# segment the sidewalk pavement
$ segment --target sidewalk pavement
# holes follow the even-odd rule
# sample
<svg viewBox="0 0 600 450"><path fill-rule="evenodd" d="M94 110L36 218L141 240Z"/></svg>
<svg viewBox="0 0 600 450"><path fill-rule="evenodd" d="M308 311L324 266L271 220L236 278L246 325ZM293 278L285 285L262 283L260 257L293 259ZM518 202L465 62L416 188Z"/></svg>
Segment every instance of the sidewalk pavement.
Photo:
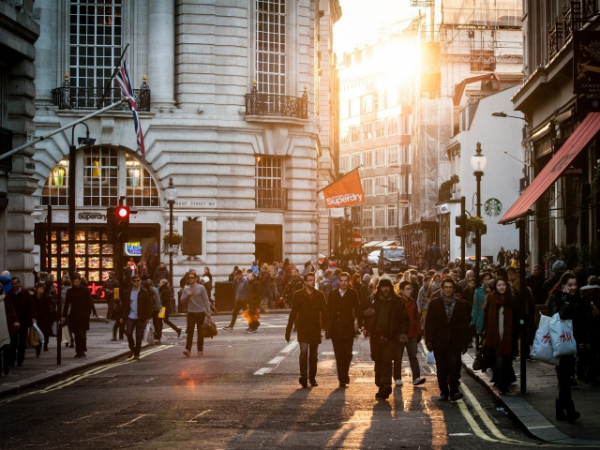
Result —
<svg viewBox="0 0 600 450"><path fill-rule="evenodd" d="M538 361L527 361L527 394L520 394L520 362L516 360L513 364L517 377L517 382L511 386L511 393L502 396L499 391L490 381L492 376L491 371L484 372L471 370L475 354L475 349L470 349L462 358L463 365L468 373L483 384L508 413L512 414L527 430L530 434L546 442L565 445L595 445L600 446L600 387L595 387L578 380L576 386L572 388L572 395L577 411L581 413L581 418L573 424L555 419L555 401L558 397L558 384L554 366L547 365Z"/></svg>
<svg viewBox="0 0 600 450"><path fill-rule="evenodd" d="M22 366L10 367L9 376L0 376L0 397L10 394L18 393L39 383L51 381L87 368L111 362L127 355L129 350L126 336L123 340L111 341L113 322L105 323L105 319L100 317L93 320L90 324L90 329L87 334L87 356L83 358L74 358L75 348L69 348L62 344L61 349L61 365L57 365L57 337L50 337L48 352L42 350L40 358L36 358L34 348L27 348L24 361ZM167 326L163 331L162 344L173 344L178 341L176 333ZM178 326L183 326L183 320L176 320ZM142 348L147 347L144 342Z"/></svg>

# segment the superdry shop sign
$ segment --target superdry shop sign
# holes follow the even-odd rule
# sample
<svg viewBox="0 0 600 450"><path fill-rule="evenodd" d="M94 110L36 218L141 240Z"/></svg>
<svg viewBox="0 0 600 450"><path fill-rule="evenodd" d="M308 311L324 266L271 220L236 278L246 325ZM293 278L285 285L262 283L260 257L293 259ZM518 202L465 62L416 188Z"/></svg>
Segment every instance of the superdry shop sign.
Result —
<svg viewBox="0 0 600 450"><path fill-rule="evenodd" d="M573 31L573 38L574 60L574 93L587 95L592 94L600 94L600 31L589 31Z"/></svg>
<svg viewBox="0 0 600 450"><path fill-rule="evenodd" d="M322 190L325 202L327 208L336 208L354 205L364 203L364 195L358 169L356 169L351 172L336 182L328 186Z"/></svg>

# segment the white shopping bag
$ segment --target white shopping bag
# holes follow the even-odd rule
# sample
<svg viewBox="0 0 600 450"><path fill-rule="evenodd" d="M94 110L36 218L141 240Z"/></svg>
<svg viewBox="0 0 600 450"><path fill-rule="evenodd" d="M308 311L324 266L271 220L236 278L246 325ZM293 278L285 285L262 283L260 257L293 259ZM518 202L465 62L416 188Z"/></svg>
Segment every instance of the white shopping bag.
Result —
<svg viewBox="0 0 600 450"><path fill-rule="evenodd" d="M558 356L577 355L577 345L573 333L573 327L572 320L561 320L559 314L557 313L551 317L549 324L549 328L553 351L553 356L557 357Z"/></svg>
<svg viewBox="0 0 600 450"><path fill-rule="evenodd" d="M38 337L41 345L43 345L45 340L44 336L37 324L38 323L34 323L33 325L36 329L38 333Z"/></svg>
<svg viewBox="0 0 600 450"><path fill-rule="evenodd" d="M153 345L155 340L154 337L154 329L152 325L153 324L147 324L143 335L143 341L147 342L149 345Z"/></svg>
<svg viewBox="0 0 600 450"><path fill-rule="evenodd" d="M436 362L433 351L428 351L427 356L427 364L434 365L436 364Z"/></svg>
<svg viewBox="0 0 600 450"><path fill-rule="evenodd" d="M550 365L558 365L560 361L560 357L554 357L549 327L549 325L551 318L541 314L539 325L537 330L535 336L531 352L530 354L531 358Z"/></svg>

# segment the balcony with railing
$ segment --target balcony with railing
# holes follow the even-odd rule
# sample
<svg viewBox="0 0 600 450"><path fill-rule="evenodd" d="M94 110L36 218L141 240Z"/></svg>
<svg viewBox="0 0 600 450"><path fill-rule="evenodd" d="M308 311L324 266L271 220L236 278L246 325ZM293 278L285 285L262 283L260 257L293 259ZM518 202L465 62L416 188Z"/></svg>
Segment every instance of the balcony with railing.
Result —
<svg viewBox="0 0 600 450"><path fill-rule="evenodd" d="M305 85L302 97L259 93L255 83L250 94L246 94L246 110L245 112L246 118L269 118L276 119L280 118L299 119L308 119L308 94Z"/></svg>
<svg viewBox="0 0 600 450"><path fill-rule="evenodd" d="M554 24L548 26L548 60L550 60L559 53L563 46L569 42L573 36L574 32L580 30L589 22L596 18L600 12L598 8L595 0L572 0L563 6L562 18L558 15L555 16Z"/></svg>
<svg viewBox="0 0 600 450"><path fill-rule="evenodd" d="M287 189L283 188L255 188L255 200L257 209L279 209L283 210L287 209Z"/></svg>
<svg viewBox="0 0 600 450"><path fill-rule="evenodd" d="M74 87L69 84L69 75L65 73L65 80L62 86L51 91L54 105L58 106L58 110L96 109L100 109L118 101L124 97L122 90L118 87L112 87L108 89L100 88ZM146 82L145 75L140 89L134 89L134 96L137 106L137 110L146 112L150 111L151 91ZM129 108L126 102L115 108L115 110L128 110Z"/></svg>
<svg viewBox="0 0 600 450"><path fill-rule="evenodd" d="M12 150L12 143L13 133L10 129L0 128L0 156ZM8 171L12 171L12 157L8 157L0 160L0 169Z"/></svg>

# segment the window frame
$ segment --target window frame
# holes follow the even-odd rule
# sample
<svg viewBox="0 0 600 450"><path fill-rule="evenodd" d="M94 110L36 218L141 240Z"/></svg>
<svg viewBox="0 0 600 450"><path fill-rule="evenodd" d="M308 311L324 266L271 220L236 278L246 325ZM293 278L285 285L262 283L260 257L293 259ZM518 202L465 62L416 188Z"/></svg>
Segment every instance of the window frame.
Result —
<svg viewBox="0 0 600 450"><path fill-rule="evenodd" d="M259 94L287 95L288 69L289 65L288 56L288 39L287 6L285 0L255 0L254 5L255 9L254 22L255 27L253 40L254 46L254 72ZM264 25L268 30L262 31ZM270 5L275 8L269 10Z"/></svg>

